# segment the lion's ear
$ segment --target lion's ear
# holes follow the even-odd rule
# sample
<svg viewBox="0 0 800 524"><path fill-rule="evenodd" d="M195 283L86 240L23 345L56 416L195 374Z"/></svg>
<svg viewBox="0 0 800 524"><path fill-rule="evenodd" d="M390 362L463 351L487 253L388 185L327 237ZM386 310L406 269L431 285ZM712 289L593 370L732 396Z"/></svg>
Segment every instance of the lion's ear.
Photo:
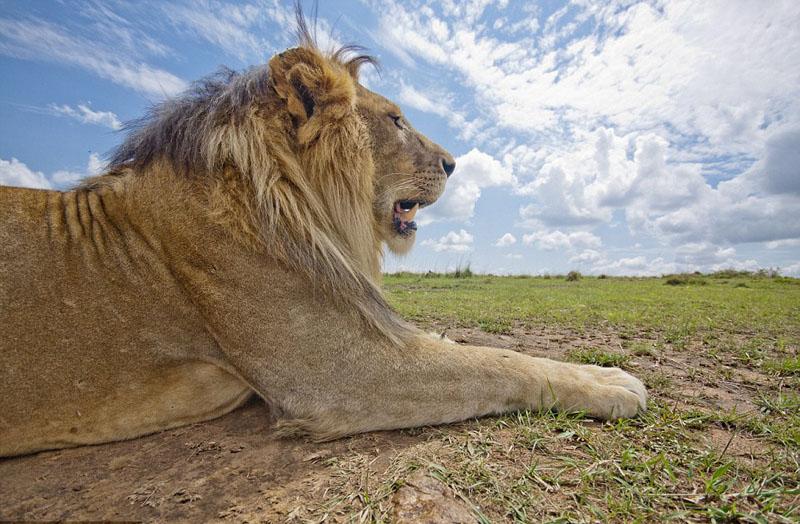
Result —
<svg viewBox="0 0 800 524"><path fill-rule="evenodd" d="M316 131L325 121L337 120L353 109L355 101L355 85L348 72L343 68L329 62L315 51L304 48L296 48L277 55L271 59L269 64L272 83L279 98L285 102L287 110L292 118L302 142L306 142L316 137Z"/></svg>
<svg viewBox="0 0 800 524"><path fill-rule="evenodd" d="M269 63L271 80L278 97L285 102L288 111L298 126L303 125L313 114L316 104L311 87L313 73L307 63L312 58L308 52L300 47L282 53L273 57Z"/></svg>

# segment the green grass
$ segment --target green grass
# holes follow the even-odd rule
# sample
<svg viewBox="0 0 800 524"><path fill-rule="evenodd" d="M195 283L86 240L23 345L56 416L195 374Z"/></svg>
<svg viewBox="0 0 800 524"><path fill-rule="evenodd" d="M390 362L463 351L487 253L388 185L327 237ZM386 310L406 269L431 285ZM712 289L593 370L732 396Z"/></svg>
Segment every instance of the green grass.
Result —
<svg viewBox="0 0 800 524"><path fill-rule="evenodd" d="M655 278L582 277L568 283L564 277L495 277L460 273L456 274L386 275L385 290L395 309L424 328L453 331L468 342L472 336L517 341L520 351L552 351L554 356L582 363L623 367L642 378L651 393L648 412L639 418L603 424L576 415L522 412L434 428L414 428L401 433L412 442L391 455L387 465L373 466L386 458L387 449L337 459L329 464L333 480L325 499L313 515L336 515L350 522L391 522L392 495L417 469L440 481L471 507L477 522L796 522L800 517L800 384L798 357L800 350L800 286L797 279L785 279L766 272L754 274L731 271L708 275L683 275ZM686 279L687 283L664 285L670 278ZM548 337L526 339L532 333Z"/></svg>
<svg viewBox="0 0 800 524"><path fill-rule="evenodd" d="M789 333L796 342L800 325L800 285L797 279L739 278L748 288L736 288L734 281L709 278L704 286L666 286L661 278L601 278L583 277L580 281L566 282L562 279L538 277L500 277L476 275L457 279L442 275L429 276L402 274L385 276L384 283L386 293L394 307L405 317L425 325L440 322L475 327L487 319L501 319L524 327L557 326L580 330L604 325L619 330L631 330L637 333L657 332L666 336L669 342L678 342L702 332L722 332L730 334L759 335L770 338Z"/></svg>
<svg viewBox="0 0 800 524"><path fill-rule="evenodd" d="M595 348L572 350L568 355L569 360L579 363L586 364L591 364L606 367L624 367L626 363L630 360L630 356L622 354L605 351Z"/></svg>
<svg viewBox="0 0 800 524"><path fill-rule="evenodd" d="M800 357L796 356L766 362L763 366L765 370L781 375L790 376L800 376Z"/></svg>

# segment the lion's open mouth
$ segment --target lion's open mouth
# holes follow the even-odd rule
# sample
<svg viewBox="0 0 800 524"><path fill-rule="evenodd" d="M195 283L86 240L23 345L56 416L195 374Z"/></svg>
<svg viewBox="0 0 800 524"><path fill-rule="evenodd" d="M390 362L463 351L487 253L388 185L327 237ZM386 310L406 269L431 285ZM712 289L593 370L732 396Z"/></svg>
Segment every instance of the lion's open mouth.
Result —
<svg viewBox="0 0 800 524"><path fill-rule="evenodd" d="M423 202L410 200L400 200L395 203L393 211L393 224L395 229L399 235L404 236L408 235L417 230L417 225L413 220L418 210L427 204Z"/></svg>

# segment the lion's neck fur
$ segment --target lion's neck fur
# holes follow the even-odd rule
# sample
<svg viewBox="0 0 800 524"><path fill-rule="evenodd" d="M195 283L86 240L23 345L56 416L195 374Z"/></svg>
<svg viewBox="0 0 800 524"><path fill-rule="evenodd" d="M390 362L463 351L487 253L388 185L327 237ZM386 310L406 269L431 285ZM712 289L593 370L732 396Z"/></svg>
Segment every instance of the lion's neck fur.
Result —
<svg viewBox="0 0 800 524"><path fill-rule="evenodd" d="M324 177L312 183L300 181L280 171L254 180L229 167L201 180L190 180L174 171L167 162L157 161L140 173L130 170L94 178L81 190L104 191L110 186L119 198L128 203L129 212L134 213L139 230L150 230L152 235L164 234L161 244L201 245L201 231L190 231L182 214L190 213L192 225L202 229L208 226L220 230L231 243L231 249L240 249L275 261L294 271L305 275L310 284L351 305L365 321L395 343L402 345L410 333L409 328L387 305L380 290L381 252L375 229L369 190L361 191L358 187L332 188L326 193ZM352 205L354 197L362 200L358 206ZM179 238L184 232L190 238ZM165 201L157 202L157 194Z"/></svg>

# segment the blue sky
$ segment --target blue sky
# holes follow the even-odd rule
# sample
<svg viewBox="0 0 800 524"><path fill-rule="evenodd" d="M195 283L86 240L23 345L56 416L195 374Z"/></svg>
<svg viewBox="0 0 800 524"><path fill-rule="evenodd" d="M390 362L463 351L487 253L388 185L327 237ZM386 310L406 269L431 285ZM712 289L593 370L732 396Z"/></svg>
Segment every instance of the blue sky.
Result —
<svg viewBox="0 0 800 524"><path fill-rule="evenodd" d="M420 213L417 246L406 258L387 257L386 270L442 271L469 264L476 271L498 273L563 273L573 268L588 273L640 275L725 268L781 267L784 274L800 276L800 3L793 1L611 1L419 1L319 1L319 37L323 44L360 43L381 59L381 74L368 69L362 79L368 87L398 102L417 128L454 153L458 166L441 201ZM121 141L120 124L224 64L238 70L261 62L293 44L291 3L275 0L240 2L54 1L0 2L0 184L63 188L103 168L103 155Z"/></svg>

